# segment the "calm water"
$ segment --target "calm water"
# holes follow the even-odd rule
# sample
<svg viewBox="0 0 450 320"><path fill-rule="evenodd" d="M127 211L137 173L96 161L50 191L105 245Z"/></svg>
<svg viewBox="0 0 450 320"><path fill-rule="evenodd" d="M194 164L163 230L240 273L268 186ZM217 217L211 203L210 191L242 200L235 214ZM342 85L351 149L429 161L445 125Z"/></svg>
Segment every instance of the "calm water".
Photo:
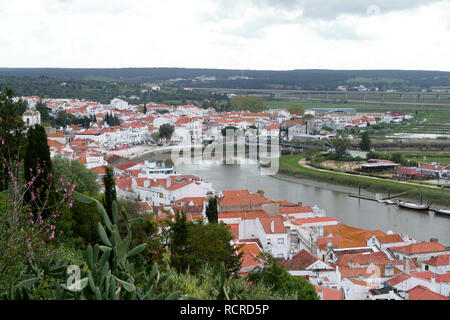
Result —
<svg viewBox="0 0 450 320"><path fill-rule="evenodd" d="M440 243L450 247L450 217L436 215L432 212L418 212L399 208L395 205L387 205L373 201L362 200L349 197L348 193L358 193L355 189L324 184L287 177L262 176L255 164L229 165L222 165L211 163L203 163L199 165L181 165L176 167L177 173L198 175L206 181L212 183L216 191L225 190L247 189L252 192L262 189L267 197L274 200L287 200L293 202L301 202L305 205L318 206L326 211L327 216L337 219L347 225L370 230L394 231L414 238L418 241L429 241L431 237L438 238ZM366 192L367 195L374 195Z"/></svg>

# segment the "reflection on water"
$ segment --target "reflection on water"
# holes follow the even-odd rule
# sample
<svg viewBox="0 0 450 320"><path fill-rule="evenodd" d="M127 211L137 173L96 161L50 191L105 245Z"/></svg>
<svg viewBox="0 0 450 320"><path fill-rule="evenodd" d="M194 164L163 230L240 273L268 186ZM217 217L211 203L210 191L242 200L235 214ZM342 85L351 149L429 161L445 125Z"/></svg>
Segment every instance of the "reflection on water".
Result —
<svg viewBox="0 0 450 320"><path fill-rule="evenodd" d="M220 165L210 161L206 161L199 165L181 165L176 167L177 172L183 174L194 174L213 184L216 191L224 190L247 189L253 192L262 189L267 197L276 200L287 200L293 202L301 202L305 205L317 205L326 210L327 216L335 218L347 225L366 229L398 232L413 237L419 241L429 241L431 237L438 238L440 243L450 246L450 217L441 216L426 212L419 212L405 209L401 209L394 205L386 205L371 201L352 198L347 195L350 189L344 188L347 192L333 190L315 185L314 182L300 181L291 178L281 179L275 177L260 175L259 169L253 164L231 165Z"/></svg>

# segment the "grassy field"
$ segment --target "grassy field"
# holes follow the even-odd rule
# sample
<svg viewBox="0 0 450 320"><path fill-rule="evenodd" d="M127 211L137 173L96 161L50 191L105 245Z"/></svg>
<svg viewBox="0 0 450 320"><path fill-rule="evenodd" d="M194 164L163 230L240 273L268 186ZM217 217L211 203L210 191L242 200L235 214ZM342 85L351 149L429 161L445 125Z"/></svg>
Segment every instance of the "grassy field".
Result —
<svg viewBox="0 0 450 320"><path fill-rule="evenodd" d="M406 132L413 133L439 133L446 134L450 133L450 107L446 106L427 105L400 105L378 104L350 103L326 102L305 101L273 100L265 100L264 103L267 108L286 108L289 104L299 103L305 106L306 109L311 108L356 108L358 112L376 112L399 111L417 115L419 119L426 119L426 122L418 122L412 123L406 126L399 126L398 128L386 133Z"/></svg>
<svg viewBox="0 0 450 320"><path fill-rule="evenodd" d="M425 187L400 183L393 181L375 180L367 177L346 175L333 172L324 172L302 166L297 163L304 155L296 155L294 156L286 156L280 158L280 173L302 179L308 179L327 183L331 184L340 185L357 188L361 185L361 188L370 192L377 192L385 194L389 191L393 194L408 192L401 197L414 201L418 201L423 194L423 199L429 203L440 205L450 206L450 190L440 189L433 189Z"/></svg>
<svg viewBox="0 0 450 320"><path fill-rule="evenodd" d="M450 165L450 154L442 153L412 153L406 152L408 153L404 153L407 158L416 161L420 163L430 163L435 162L441 165Z"/></svg>

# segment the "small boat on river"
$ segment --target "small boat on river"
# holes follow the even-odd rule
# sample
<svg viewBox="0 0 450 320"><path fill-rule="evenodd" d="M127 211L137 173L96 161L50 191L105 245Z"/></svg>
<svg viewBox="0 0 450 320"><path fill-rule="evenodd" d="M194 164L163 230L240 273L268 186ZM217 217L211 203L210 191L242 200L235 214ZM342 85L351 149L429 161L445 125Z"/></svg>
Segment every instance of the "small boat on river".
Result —
<svg viewBox="0 0 450 320"><path fill-rule="evenodd" d="M416 210L427 210L429 209L429 205L424 203L420 203L405 202L401 200L397 200L397 205L404 208Z"/></svg>
<svg viewBox="0 0 450 320"><path fill-rule="evenodd" d="M440 208L434 208L433 210L435 213L445 215L450 216L450 210L448 210Z"/></svg>

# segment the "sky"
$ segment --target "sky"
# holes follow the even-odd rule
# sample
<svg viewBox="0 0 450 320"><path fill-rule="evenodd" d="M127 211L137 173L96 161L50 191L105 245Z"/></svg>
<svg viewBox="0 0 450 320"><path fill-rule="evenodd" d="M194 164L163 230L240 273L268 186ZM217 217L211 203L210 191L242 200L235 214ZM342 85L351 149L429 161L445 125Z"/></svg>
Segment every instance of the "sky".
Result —
<svg viewBox="0 0 450 320"><path fill-rule="evenodd" d="M317 69L389 69L450 71L450 0L214 0L13 0L0 0L0 67L62 67L85 68L160 67L207 68L269 70Z"/></svg>

